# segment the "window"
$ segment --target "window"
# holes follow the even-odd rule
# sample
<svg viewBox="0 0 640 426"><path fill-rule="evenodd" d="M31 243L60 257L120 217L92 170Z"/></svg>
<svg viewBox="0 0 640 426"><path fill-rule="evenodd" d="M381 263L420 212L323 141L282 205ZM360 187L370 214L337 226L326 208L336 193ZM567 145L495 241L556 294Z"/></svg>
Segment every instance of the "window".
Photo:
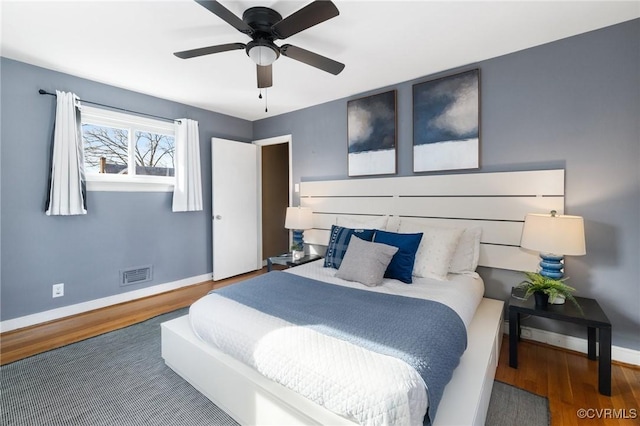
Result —
<svg viewBox="0 0 640 426"><path fill-rule="evenodd" d="M173 123L82 105L81 109L82 117L82 134L84 146L85 173L89 190L134 191L138 190L149 191L171 191L174 181L174 157L175 147Z"/></svg>

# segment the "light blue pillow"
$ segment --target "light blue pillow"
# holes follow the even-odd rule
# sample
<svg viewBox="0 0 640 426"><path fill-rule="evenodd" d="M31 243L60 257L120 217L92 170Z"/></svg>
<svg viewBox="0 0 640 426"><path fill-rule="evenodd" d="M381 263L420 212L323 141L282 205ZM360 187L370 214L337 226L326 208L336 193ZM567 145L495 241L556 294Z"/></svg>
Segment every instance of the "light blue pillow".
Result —
<svg viewBox="0 0 640 426"><path fill-rule="evenodd" d="M398 248L383 244L366 241L361 239L356 236L352 236L340 267L336 273L336 277L350 281L358 282L368 286L377 286L382 283L384 274L387 268Z"/></svg>
<svg viewBox="0 0 640 426"><path fill-rule="evenodd" d="M377 230L374 235L373 242L381 243L396 247L398 247L398 251L394 256L385 273L384 277L396 279L408 284L412 283L412 274L416 255L423 233L407 234L396 233Z"/></svg>
<svg viewBox="0 0 640 426"><path fill-rule="evenodd" d="M339 268L350 241L352 235L356 235L361 239L367 241L372 241L375 230L355 229L345 228L334 225L332 225L329 243L325 255L324 267Z"/></svg>

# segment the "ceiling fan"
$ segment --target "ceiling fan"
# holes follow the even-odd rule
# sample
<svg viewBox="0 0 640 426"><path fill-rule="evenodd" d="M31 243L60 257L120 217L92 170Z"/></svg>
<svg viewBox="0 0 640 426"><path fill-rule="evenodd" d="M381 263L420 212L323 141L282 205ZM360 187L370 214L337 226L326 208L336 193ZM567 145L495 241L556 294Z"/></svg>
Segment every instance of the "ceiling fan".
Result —
<svg viewBox="0 0 640 426"><path fill-rule="evenodd" d="M335 75L339 74L345 68L344 64L296 46L285 44L279 47L273 41L282 40L334 17L339 15L338 9L331 1L323 0L316 0L299 10L284 19L277 11L266 7L251 7L244 12L241 19L217 1L194 0L198 3L241 32L249 36L252 40L246 44L242 43L232 43L212 46L173 53L178 57L184 59L234 50L244 49L248 56L257 64L257 82L260 89L272 86L272 63L282 55Z"/></svg>

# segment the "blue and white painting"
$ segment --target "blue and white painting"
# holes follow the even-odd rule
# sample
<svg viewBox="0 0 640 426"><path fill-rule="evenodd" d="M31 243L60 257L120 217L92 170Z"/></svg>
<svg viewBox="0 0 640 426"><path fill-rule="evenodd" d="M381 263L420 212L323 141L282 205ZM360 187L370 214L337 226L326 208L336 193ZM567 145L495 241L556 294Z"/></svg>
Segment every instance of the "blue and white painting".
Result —
<svg viewBox="0 0 640 426"><path fill-rule="evenodd" d="M413 131L414 139L413 150L414 172L478 168L479 164L479 69L423 83L413 85Z"/></svg>
<svg viewBox="0 0 640 426"><path fill-rule="evenodd" d="M349 101L347 105L348 125L348 176L391 174L396 173L396 91L390 91L360 99Z"/></svg>

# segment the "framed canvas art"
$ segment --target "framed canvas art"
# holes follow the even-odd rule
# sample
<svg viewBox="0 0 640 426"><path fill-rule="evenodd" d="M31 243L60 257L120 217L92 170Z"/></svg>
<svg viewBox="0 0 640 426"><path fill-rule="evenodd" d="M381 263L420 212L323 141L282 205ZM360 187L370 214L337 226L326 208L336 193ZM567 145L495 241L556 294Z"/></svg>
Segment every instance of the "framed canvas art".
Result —
<svg viewBox="0 0 640 426"><path fill-rule="evenodd" d="M413 172L479 168L479 69L470 71L413 85Z"/></svg>
<svg viewBox="0 0 640 426"><path fill-rule="evenodd" d="M348 176L392 174L396 174L396 90L387 92L347 102L348 134Z"/></svg>

